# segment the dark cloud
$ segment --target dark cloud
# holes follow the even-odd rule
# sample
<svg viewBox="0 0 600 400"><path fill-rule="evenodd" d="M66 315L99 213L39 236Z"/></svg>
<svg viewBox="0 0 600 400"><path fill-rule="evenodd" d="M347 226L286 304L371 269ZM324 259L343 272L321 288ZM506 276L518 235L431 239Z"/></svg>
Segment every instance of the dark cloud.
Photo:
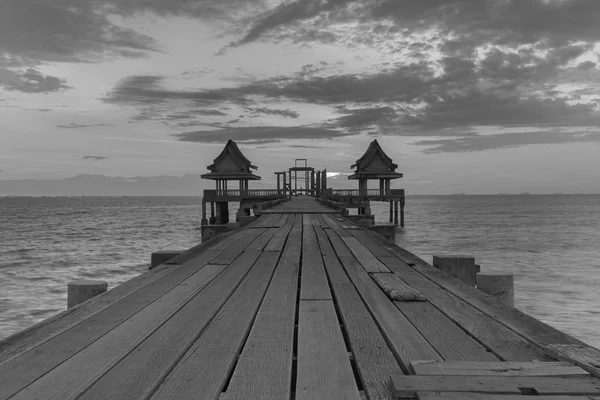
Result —
<svg viewBox="0 0 600 400"><path fill-rule="evenodd" d="M579 142L600 143L600 132L596 131L570 132L563 132L559 130L552 131L522 132L467 137L452 139L430 140L424 140L416 142L413 144L427 146L436 146L423 152L427 153L454 152L461 152L480 151L539 144L555 144Z"/></svg>
<svg viewBox="0 0 600 400"><path fill-rule="evenodd" d="M265 107L258 107L256 108L249 108L249 112L250 111L254 114L258 114L277 115L290 118L296 118L300 117L298 112L287 109L284 110L280 109L269 109Z"/></svg>
<svg viewBox="0 0 600 400"><path fill-rule="evenodd" d="M68 129L83 128L98 127L111 126L115 126L111 124L98 123L100 124L78 124L71 122L70 124L66 125L57 125L58 128Z"/></svg>
<svg viewBox="0 0 600 400"><path fill-rule="evenodd" d="M294 139L317 139L339 137L347 136L347 134L327 127L317 127L301 126L289 127L269 126L261 127L232 127L216 130L206 131L188 132L174 135L181 141L191 142L210 143L218 142L219 143L225 142L230 139L242 142L252 142L269 140Z"/></svg>
<svg viewBox="0 0 600 400"><path fill-rule="evenodd" d="M84 156L81 158L85 160L88 159L96 161L107 159L110 157L102 156Z"/></svg>
<svg viewBox="0 0 600 400"><path fill-rule="evenodd" d="M98 6L102 5L85 0L51 0L42 2L33 0L3 0L0 4L0 53L7 53L15 64L19 62L24 65L30 65L26 60L39 61L76 61L83 62L92 61L112 55L130 57L140 57L148 51L158 50L153 39L129 29L118 26L111 22Z"/></svg>
<svg viewBox="0 0 600 400"><path fill-rule="evenodd" d="M25 93L47 93L65 90L70 88L63 79L56 77L44 74L32 68L28 68L22 72L17 72L7 69L0 68L0 87L8 91L17 91Z"/></svg>

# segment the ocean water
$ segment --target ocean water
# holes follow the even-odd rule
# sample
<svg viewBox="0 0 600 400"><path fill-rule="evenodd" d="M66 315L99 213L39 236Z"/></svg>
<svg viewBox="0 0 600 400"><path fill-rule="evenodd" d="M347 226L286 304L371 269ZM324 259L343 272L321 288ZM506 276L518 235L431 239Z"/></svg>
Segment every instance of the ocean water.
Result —
<svg viewBox="0 0 600 400"><path fill-rule="evenodd" d="M408 196L406 203L406 227L398 230L397 243L430 262L434 253L474 254L483 271L509 271L515 273L516 307L527 313L596 347L600 347L600 247L600 195L508 195L504 196ZM82 278L106 280L111 288L147 270L151 252L163 249L186 249L200 243L200 197L71 197L67 198L0 198L0 339L66 309L66 290L69 281ZM372 208L377 221L387 222L389 209L385 203L373 203Z"/></svg>

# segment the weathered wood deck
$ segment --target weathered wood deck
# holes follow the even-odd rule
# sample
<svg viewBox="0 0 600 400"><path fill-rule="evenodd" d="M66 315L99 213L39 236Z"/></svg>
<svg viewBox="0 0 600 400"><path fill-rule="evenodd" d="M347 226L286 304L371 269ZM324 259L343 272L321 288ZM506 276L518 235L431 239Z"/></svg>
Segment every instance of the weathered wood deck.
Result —
<svg viewBox="0 0 600 400"><path fill-rule="evenodd" d="M589 399L600 395L597 350L460 282L368 230L362 229L308 197L301 197L275 207L246 228L217 237L124 284L0 342L0 399L285 399L390 399L394 398L445 399L517 399L529 393L548 400ZM552 356L574 361L586 371L571 362L558 362Z"/></svg>

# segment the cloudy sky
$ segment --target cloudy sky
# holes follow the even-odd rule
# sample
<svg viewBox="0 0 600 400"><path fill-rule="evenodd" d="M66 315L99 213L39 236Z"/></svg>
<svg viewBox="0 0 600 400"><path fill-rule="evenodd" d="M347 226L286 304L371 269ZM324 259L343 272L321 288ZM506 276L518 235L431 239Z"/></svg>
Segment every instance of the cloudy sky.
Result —
<svg viewBox="0 0 600 400"><path fill-rule="evenodd" d="M203 173L226 141L234 138L270 186L273 171L288 168L295 158L307 158L314 167L345 173L376 137L406 176L393 187L405 187L409 193L600 192L600 0L591 0L5 0L0 3L0 180L62 178L83 174L131 177Z"/></svg>

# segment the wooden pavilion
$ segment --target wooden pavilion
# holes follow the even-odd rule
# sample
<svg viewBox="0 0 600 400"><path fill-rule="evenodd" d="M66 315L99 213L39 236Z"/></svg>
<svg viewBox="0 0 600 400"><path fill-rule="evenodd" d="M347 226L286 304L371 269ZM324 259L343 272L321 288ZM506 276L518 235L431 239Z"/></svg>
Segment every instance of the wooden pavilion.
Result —
<svg viewBox="0 0 600 400"><path fill-rule="evenodd" d="M359 197L366 198L375 196L381 198L389 199L390 205L390 222L392 219L392 212L395 211L394 222L398 224L398 206L400 203L401 213L401 225L403 226L403 219L404 197L396 199L392 196L391 183L392 179L402 178L404 174L396 172L398 165L394 163L390 157L385 153L375 138L370 144L363 156L356 161L357 162L350 167L356 171L347 178L351 180L358 180L359 185L358 192ZM379 189L377 192L368 190L368 180L374 180L379 179ZM359 208L359 214L369 213L364 208Z"/></svg>
<svg viewBox="0 0 600 400"><path fill-rule="evenodd" d="M201 179L210 179L215 181L216 185L215 199L221 198L220 201L210 201L211 207L211 224L226 224L229 222L228 201L225 200L229 197L237 197L242 198L249 188L248 184L250 180L261 180L260 176L254 174L252 171L258 169L242 153L237 145L233 140L229 139L221 153L215 158L213 163L206 168L211 172L201 175ZM206 195L202 203L202 224L206 226ZM238 181L239 185L239 190L228 189L228 181Z"/></svg>

